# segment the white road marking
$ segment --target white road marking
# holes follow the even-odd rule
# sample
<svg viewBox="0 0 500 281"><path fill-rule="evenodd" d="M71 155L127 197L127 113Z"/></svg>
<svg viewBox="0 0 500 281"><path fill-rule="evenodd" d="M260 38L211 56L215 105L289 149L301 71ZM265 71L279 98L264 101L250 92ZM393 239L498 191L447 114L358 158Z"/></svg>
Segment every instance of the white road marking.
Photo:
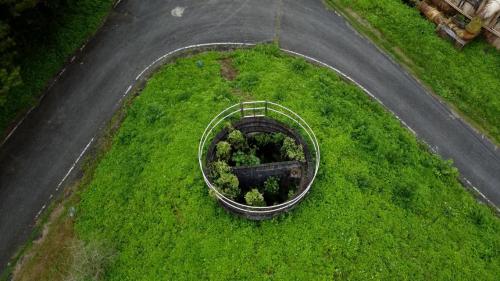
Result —
<svg viewBox="0 0 500 281"><path fill-rule="evenodd" d="M94 140L94 137L91 138L91 139L84 148L65 175L59 183L56 188L56 190L57 192L67 178L71 173L87 150L90 146Z"/></svg>
<svg viewBox="0 0 500 281"><path fill-rule="evenodd" d="M408 125L407 124L407 123L402 120L397 116L395 115L400 122L414 135L416 136L417 135L415 131Z"/></svg>
<svg viewBox="0 0 500 281"><path fill-rule="evenodd" d="M177 7L171 10L171 15L175 17L182 17L185 9L185 7Z"/></svg>
<svg viewBox="0 0 500 281"><path fill-rule="evenodd" d="M46 204L44 204L40 210L38 212L35 217L35 220L38 218L46 207Z"/></svg>
<svg viewBox="0 0 500 281"><path fill-rule="evenodd" d="M2 142L0 145L0 147L2 147L12 135L23 122L26 118L36 106L34 106L30 108L30 109L22 118L9 133L6 137Z"/></svg>
<svg viewBox="0 0 500 281"><path fill-rule="evenodd" d="M491 201L477 188L471 183L468 179L464 178L467 184L476 192L493 207L496 211L500 213L500 208L496 206L495 205L492 201Z"/></svg>
<svg viewBox="0 0 500 281"><path fill-rule="evenodd" d="M121 103L124 98L125 98L132 88L132 84L131 86L130 84L124 93L120 98L116 104L115 103L114 109L115 107L114 111L115 110L121 106Z"/></svg>
<svg viewBox="0 0 500 281"><path fill-rule="evenodd" d="M198 48L203 47L218 46L222 45L243 46L254 46L257 44L253 43L242 43L226 42L222 42L220 43L204 43L192 45L190 45L176 49L165 54L159 57L151 63L137 75L135 79L136 81L140 79L144 74L146 72L154 65L160 61L180 51Z"/></svg>
<svg viewBox="0 0 500 281"><path fill-rule="evenodd" d="M132 85L129 85L125 92L123 96L126 96L128 94L132 87Z"/></svg>

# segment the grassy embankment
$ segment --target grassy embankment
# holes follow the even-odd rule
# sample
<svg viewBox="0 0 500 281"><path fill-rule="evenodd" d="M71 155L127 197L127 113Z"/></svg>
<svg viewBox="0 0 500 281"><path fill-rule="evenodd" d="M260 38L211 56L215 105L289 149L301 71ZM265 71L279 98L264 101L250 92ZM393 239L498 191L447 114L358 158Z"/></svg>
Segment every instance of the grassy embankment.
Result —
<svg viewBox="0 0 500 281"><path fill-rule="evenodd" d="M435 93L449 103L469 121L492 138L496 143L500 143L500 53L483 40L477 40L469 44L461 51L456 50L450 43L438 37L435 33L435 25L422 17L417 9L409 7L400 0L379 1L363 0L324 0L331 6L345 15L355 27L392 55Z"/></svg>
<svg viewBox="0 0 500 281"><path fill-rule="evenodd" d="M52 13L50 24L43 31L23 31L24 42L17 42L17 65L19 65L22 84L10 90L6 96L6 100L0 106L0 135L5 134L8 127L16 118L25 113L27 109L35 104L50 80L60 71L64 64L77 49L100 27L114 0L71 0L57 6Z"/></svg>
<svg viewBox="0 0 500 281"><path fill-rule="evenodd" d="M260 46L254 49L225 53L211 52L181 59L164 67L151 78L143 91L126 110L126 116L108 151L96 166L91 180L79 194L75 219L64 213L66 220L74 220L74 239L106 246L106 262L104 280L339 280L495 280L500 274L500 221L491 210L476 201L457 180L457 172L449 163L430 153L392 116L355 86L346 83L329 70L310 65L301 60L284 55L273 46ZM197 145L204 128L214 115L242 98L277 101L297 111L312 127L318 137L322 154L322 161L318 178L306 200L290 213L269 221L253 222L228 214L209 195L197 164ZM56 228L46 239L50 244L58 232ZM59 268L57 262L44 268Z"/></svg>

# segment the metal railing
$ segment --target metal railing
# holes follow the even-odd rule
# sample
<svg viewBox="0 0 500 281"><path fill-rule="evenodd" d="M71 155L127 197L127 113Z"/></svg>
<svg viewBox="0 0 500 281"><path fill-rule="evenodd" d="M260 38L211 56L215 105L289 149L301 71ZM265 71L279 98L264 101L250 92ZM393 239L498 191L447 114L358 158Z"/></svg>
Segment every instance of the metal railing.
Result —
<svg viewBox="0 0 500 281"><path fill-rule="evenodd" d="M309 191L313 183L318 171L320 162L320 148L316 137L313 131L303 118L288 108L273 102L265 101L251 101L235 104L225 109L212 119L205 129L201 138L198 151L198 158L201 171L205 182L211 190L213 190L217 198L228 207L240 212L252 215L259 215L274 214L289 209L299 202ZM222 129L222 122L231 118L238 117L238 113L240 118L253 117L271 117L272 113L287 119L300 127L306 133L309 140L313 147L314 171L312 178L307 184L306 188L302 190L300 194L283 203L271 206L251 206L239 203L224 196L210 181L206 173L207 170L205 164L204 156L205 147L209 138Z"/></svg>

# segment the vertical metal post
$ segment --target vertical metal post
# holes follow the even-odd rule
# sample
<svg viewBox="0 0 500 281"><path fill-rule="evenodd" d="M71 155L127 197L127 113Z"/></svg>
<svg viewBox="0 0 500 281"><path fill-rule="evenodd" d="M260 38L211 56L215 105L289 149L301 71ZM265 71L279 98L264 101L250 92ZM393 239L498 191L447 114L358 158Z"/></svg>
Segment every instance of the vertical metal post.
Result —
<svg viewBox="0 0 500 281"><path fill-rule="evenodd" d="M240 102L240 110L241 116L243 119L244 115L243 104L244 103Z"/></svg>
<svg viewBox="0 0 500 281"><path fill-rule="evenodd" d="M268 114L268 102L266 99L265 104L265 114L263 115L267 116Z"/></svg>

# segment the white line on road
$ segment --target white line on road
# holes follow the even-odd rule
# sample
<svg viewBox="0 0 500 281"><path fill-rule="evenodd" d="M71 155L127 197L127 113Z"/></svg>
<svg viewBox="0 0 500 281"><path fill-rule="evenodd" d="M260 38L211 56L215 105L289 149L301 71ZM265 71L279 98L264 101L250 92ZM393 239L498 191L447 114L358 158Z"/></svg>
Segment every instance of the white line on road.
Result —
<svg viewBox="0 0 500 281"><path fill-rule="evenodd" d="M90 146L94 140L94 137L91 138L91 139L80 154L79 155L65 175L59 183L56 188L56 190L57 192L67 178L71 173L87 150Z"/></svg>
<svg viewBox="0 0 500 281"><path fill-rule="evenodd" d="M74 169L85 153L93 142L94 141L94 137L91 138L91 139L86 145L72 165L65 175L58 184L55 190L58 191L68 177ZM47 203L43 205L39 211L37 213L35 217L35 220L39 219L38 218L42 213L46 207L50 202L54 196L52 192L49 197Z"/></svg>
<svg viewBox="0 0 500 281"><path fill-rule="evenodd" d="M37 219L46 207L46 204L44 204L40 210L38 212L35 217L35 221Z"/></svg>
<svg viewBox="0 0 500 281"><path fill-rule="evenodd" d="M125 92L123 96L126 96L128 94L132 87L132 85L129 85Z"/></svg>
<svg viewBox="0 0 500 281"><path fill-rule="evenodd" d="M464 178L467 184L485 200L494 208L500 213L500 208L496 206L495 205L492 201L491 201L477 188L471 183L468 179Z"/></svg>

